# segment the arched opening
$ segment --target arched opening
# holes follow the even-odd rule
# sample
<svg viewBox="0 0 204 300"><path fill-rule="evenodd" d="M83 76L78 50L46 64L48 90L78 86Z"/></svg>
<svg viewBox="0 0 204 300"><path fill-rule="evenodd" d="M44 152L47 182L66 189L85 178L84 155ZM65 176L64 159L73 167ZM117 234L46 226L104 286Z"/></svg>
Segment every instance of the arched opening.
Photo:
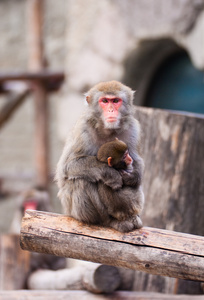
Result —
<svg viewBox="0 0 204 300"><path fill-rule="evenodd" d="M150 84L144 101L144 105L147 106L159 108L168 109L198 113L204 113L204 72L195 68L191 62L189 57L185 51L172 55L163 62L157 70Z"/></svg>
<svg viewBox="0 0 204 300"><path fill-rule="evenodd" d="M161 39L157 40L150 40L141 42L138 48L131 53L125 62L125 74L122 81L136 90L135 103L137 105L147 106L159 108L186 111L197 113L204 113L204 72L195 68L192 63L187 53L172 40L170 39Z"/></svg>

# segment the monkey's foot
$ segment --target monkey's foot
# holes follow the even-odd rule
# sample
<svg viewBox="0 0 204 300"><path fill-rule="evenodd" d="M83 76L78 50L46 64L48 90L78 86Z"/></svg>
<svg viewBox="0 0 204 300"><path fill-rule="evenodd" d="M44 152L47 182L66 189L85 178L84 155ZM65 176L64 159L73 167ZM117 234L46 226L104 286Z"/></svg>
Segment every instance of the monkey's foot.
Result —
<svg viewBox="0 0 204 300"><path fill-rule="evenodd" d="M141 219L140 216L137 215L133 217L132 220L134 225L134 229L138 229L142 228L143 224Z"/></svg>
<svg viewBox="0 0 204 300"><path fill-rule="evenodd" d="M110 227L111 227L121 232L127 232L131 231L135 228L133 222L128 220L122 221L115 220L110 223Z"/></svg>
<svg viewBox="0 0 204 300"><path fill-rule="evenodd" d="M141 228L143 226L142 221L140 217L141 216L135 215L123 221L116 220L112 220L109 226L121 232L127 232L132 231L132 230Z"/></svg>

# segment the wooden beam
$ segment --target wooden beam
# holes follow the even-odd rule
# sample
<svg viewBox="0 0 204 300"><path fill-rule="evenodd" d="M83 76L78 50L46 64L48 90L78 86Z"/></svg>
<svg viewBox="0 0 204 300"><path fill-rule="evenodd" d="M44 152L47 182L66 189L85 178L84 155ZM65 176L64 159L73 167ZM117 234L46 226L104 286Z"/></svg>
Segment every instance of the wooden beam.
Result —
<svg viewBox="0 0 204 300"><path fill-rule="evenodd" d="M20 241L22 249L32 251L91 261L104 264L128 268L154 274L184 279L204 281L204 237L147 227L124 234L112 229L95 226L88 226L64 215L34 211L26 211L22 224Z"/></svg>
<svg viewBox="0 0 204 300"><path fill-rule="evenodd" d="M11 84L11 82L16 81L24 81L32 83L34 81L41 82L46 90L49 91L57 91L61 86L65 78L65 76L63 72L55 72L47 70L41 70L37 71L23 72L24 71L14 72L0 73L0 92L3 93L7 93L10 88ZM9 82L9 86L7 86L8 81Z"/></svg>
<svg viewBox="0 0 204 300"><path fill-rule="evenodd" d="M178 295L144 292L118 291L111 294L105 295L98 295L90 293L86 291L58 291L54 290L52 291L48 291L42 290L44 291L20 290L16 290L14 291L0 291L0 299L5 300L20 300L24 299L35 300L65 300L69 299L74 300L103 300L107 299L118 300L204 300L204 295Z"/></svg>
<svg viewBox="0 0 204 300"><path fill-rule="evenodd" d="M51 79L58 79L63 80L64 78L64 73L59 71L59 72L47 70L43 70L39 71L33 71L27 72L29 71L8 72L1 72L0 75L0 82L10 81L29 80L40 80L45 81Z"/></svg>

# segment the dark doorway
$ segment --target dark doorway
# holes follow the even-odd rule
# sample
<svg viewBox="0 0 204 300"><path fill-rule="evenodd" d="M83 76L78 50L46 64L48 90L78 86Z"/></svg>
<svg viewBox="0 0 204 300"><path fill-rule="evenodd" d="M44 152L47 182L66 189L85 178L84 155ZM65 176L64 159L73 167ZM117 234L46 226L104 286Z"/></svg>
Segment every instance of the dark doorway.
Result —
<svg viewBox="0 0 204 300"><path fill-rule="evenodd" d="M144 105L151 107L176 110L192 112L202 114L204 114L204 72L195 68L192 64L189 57L186 52L183 51L173 55L168 58L160 65L155 73L147 91L145 98Z"/></svg>

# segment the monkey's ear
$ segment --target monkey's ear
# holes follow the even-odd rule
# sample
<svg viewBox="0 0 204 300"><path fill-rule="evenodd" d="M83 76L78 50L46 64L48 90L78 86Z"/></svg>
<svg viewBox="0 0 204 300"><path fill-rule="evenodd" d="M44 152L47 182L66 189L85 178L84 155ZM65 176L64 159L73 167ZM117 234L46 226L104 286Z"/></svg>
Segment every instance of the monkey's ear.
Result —
<svg viewBox="0 0 204 300"><path fill-rule="evenodd" d="M113 164L112 163L112 157L109 157L107 158L108 164L111 168Z"/></svg>
<svg viewBox="0 0 204 300"><path fill-rule="evenodd" d="M90 104L90 100L91 100L89 95L86 95L86 100L88 104Z"/></svg>

